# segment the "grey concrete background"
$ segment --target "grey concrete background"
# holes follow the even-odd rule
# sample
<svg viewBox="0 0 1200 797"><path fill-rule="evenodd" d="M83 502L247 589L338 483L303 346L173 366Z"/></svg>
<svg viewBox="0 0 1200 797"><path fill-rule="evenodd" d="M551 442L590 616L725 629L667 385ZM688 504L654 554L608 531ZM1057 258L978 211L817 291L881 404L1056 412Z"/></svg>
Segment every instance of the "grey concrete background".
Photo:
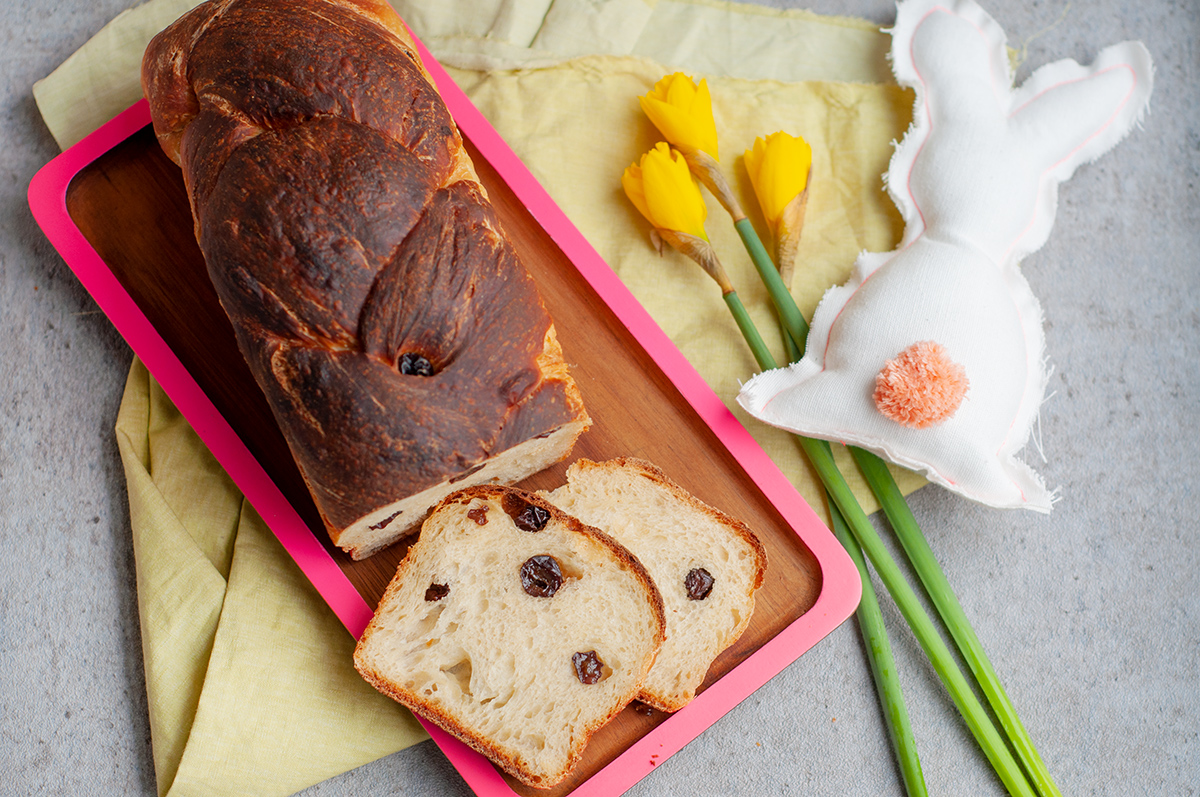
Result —
<svg viewBox="0 0 1200 797"><path fill-rule="evenodd" d="M1025 262L1025 273L1043 305L1054 376L1040 424L1047 482L1062 487L1062 499L1050 517L981 508L931 486L913 496L914 510L1064 795L1195 795L1200 789L1200 497L1196 488L1200 467L1200 214L1195 196L1200 174L1200 8L1194 0L1002 1L984 3L1027 56L1018 76L1062 56L1089 62L1101 47L1128 38L1145 40L1156 62L1156 89L1145 127L1062 187L1057 224L1048 245ZM57 152L36 111L30 88L132 0L6 0L0 11L0 505L0 794L153 794L154 784L124 483L112 430L131 352L33 223L24 195L31 175ZM856 628L850 621L629 792L634 795L901 794ZM987 795L1004 793L896 611L884 601L930 794ZM312 797L360 794L466 795L466 787L434 747L428 742L311 788ZM813 0L809 8L890 22L892 5L880 0Z"/></svg>

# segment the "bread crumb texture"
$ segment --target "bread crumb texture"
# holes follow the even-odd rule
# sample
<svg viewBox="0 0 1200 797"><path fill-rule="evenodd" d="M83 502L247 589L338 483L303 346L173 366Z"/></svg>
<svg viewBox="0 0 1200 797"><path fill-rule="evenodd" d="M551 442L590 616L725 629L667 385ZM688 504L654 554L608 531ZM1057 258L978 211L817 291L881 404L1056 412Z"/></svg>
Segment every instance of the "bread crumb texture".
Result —
<svg viewBox="0 0 1200 797"><path fill-rule="evenodd" d="M638 698L660 710L675 711L693 699L715 658L744 632L753 614L756 590L762 585L767 560L761 543L744 524L701 502L649 463L628 457L599 463L581 459L568 470L568 484L547 496L554 504L586 523L602 529L633 553L647 569L663 597L667 624L667 638ZM712 590L699 599L686 588L688 574L701 569L712 578Z"/></svg>
<svg viewBox="0 0 1200 797"><path fill-rule="evenodd" d="M561 513L536 495L500 487L475 487L453 494L434 510L386 592L357 649L354 662L367 681L475 747L523 782L543 788L561 780L576 762L591 734L634 699L664 636L661 600L638 561L602 534ZM551 557L561 577L547 571L544 557Z"/></svg>

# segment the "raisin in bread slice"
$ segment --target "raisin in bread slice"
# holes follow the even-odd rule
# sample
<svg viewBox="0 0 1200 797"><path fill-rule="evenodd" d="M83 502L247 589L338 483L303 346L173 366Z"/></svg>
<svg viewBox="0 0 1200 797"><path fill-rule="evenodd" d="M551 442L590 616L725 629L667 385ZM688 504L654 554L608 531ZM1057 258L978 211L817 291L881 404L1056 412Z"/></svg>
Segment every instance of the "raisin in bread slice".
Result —
<svg viewBox="0 0 1200 797"><path fill-rule="evenodd" d="M545 788L560 782L577 762L590 736L636 697L664 638L663 604L651 578L636 558L604 533L579 522L532 493L500 486L477 486L452 494L434 509L388 587L354 654L355 668L378 689L486 755L514 777L531 786Z"/></svg>
<svg viewBox="0 0 1200 797"><path fill-rule="evenodd" d="M568 484L546 495L552 503L586 523L602 529L627 548L646 566L664 599L667 622L667 637L638 699L663 711L676 711L691 701L715 658L744 632L753 614L756 590L763 584L767 556L761 543L745 524L709 506L667 478L660 469L647 462L630 458L620 458L601 463L580 459L567 470Z"/></svg>

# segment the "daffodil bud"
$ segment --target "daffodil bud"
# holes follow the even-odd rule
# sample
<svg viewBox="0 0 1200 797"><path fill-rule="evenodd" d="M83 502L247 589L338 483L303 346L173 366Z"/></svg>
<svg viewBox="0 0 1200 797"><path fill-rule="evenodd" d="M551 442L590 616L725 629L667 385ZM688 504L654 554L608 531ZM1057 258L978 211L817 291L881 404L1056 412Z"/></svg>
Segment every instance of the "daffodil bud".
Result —
<svg viewBox="0 0 1200 797"><path fill-rule="evenodd" d="M630 165L623 174L622 185L627 196L639 211L657 230L679 232L707 240L704 225L707 214L707 208L699 189L682 155L672 149L663 141L641 157L640 163Z"/></svg>
<svg viewBox="0 0 1200 797"><path fill-rule="evenodd" d="M805 140L781 131L770 135L765 139L759 136L755 141L753 147L745 152L744 163L765 218L773 231L777 231L779 223L788 204L806 190L812 160L811 148Z"/></svg>
<svg viewBox="0 0 1200 797"><path fill-rule="evenodd" d="M757 138L752 148L744 153L744 163L765 218L775 238L777 266L784 284L789 286L797 252L807 204L808 184L812 162L811 148L805 140L780 131L763 138Z"/></svg>
<svg viewBox="0 0 1200 797"><path fill-rule="evenodd" d="M639 98L642 109L663 135L674 146L707 152L713 159L718 159L718 141L711 100L706 81L702 79L697 86L689 76L677 72L661 79L649 93Z"/></svg>

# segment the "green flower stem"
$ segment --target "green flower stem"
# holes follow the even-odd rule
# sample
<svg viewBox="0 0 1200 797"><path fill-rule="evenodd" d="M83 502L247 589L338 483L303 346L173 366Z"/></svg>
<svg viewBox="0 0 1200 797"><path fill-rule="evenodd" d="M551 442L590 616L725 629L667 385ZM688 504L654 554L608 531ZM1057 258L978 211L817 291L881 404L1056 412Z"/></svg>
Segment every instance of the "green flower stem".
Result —
<svg viewBox="0 0 1200 797"><path fill-rule="evenodd" d="M891 473L879 458L865 450L850 446L849 450L878 500L937 611L980 686L988 702L1042 797L1062 797L1026 731L940 567ZM790 294L773 268L765 269L758 262L765 251L749 223L744 219L735 224L771 296L787 333L801 349L808 335L808 326Z"/></svg>
<svg viewBox="0 0 1200 797"><path fill-rule="evenodd" d="M763 280L775 282L775 289L790 294L784 285L780 276L752 224L746 217L742 216L733 223ZM807 324L795 304L791 302L788 319L784 317L786 304L774 302L779 317L783 341L790 363L799 360L803 353L797 342L802 344L807 334ZM803 330L803 335L798 334Z"/></svg>
<svg viewBox="0 0 1200 797"><path fill-rule="evenodd" d="M901 770L906 792L909 797L925 797L927 790L907 710L877 596L873 588L861 548L851 533L835 503L829 501L832 531L850 556L859 572L862 583L862 598L856 611L856 618L866 647L872 675L883 706L888 735Z"/></svg>
<svg viewBox="0 0 1200 797"><path fill-rule="evenodd" d="M817 471L833 501L842 512L853 534L883 582L981 748L1012 797L1035 797L1035 792L1001 736L979 702L931 620L885 547L835 464L828 442L798 437L802 448Z"/></svg>
<svg viewBox="0 0 1200 797"><path fill-rule="evenodd" d="M890 523L931 600L1017 753L1018 757L1042 797L1061 797L1061 793L1054 782L1015 710L971 625L908 506L883 461L875 455L862 449L851 448L850 452L871 488L879 498Z"/></svg>
<svg viewBox="0 0 1200 797"><path fill-rule="evenodd" d="M803 355L803 351L797 344L791 335L781 327L781 334L789 362L794 363L799 361Z"/></svg>
<svg viewBox="0 0 1200 797"><path fill-rule="evenodd" d="M880 539L836 465L829 442L797 436L800 445L819 476L833 502L840 510L853 535L874 567L981 748L1012 797L1037 797L1024 773L977 698L925 610ZM767 371L777 366L756 330L746 338L760 367ZM738 319L738 325L746 335L742 320ZM752 321L745 315L745 323L753 327Z"/></svg>
<svg viewBox="0 0 1200 797"><path fill-rule="evenodd" d="M730 290L723 294L723 298L752 352L757 362L761 364L764 360L773 362L773 358L759 333L755 324L748 314L736 291Z"/></svg>
<svg viewBox="0 0 1200 797"><path fill-rule="evenodd" d="M900 768L908 797L926 797L927 793L907 710L878 601L867 572L861 549L846 527L841 513L834 502L829 500L834 533L855 562L862 584L862 595L856 614L861 634L866 645L869 663L884 711L885 722ZM734 290L724 294L725 301L760 367L770 370L776 363ZM799 359L801 353L789 334L785 330L784 337L793 360Z"/></svg>
<svg viewBox="0 0 1200 797"><path fill-rule="evenodd" d="M797 307L774 264L749 220L743 217L735 222L735 227L739 235L771 297L782 326L801 352L808 333L808 325Z"/></svg>

